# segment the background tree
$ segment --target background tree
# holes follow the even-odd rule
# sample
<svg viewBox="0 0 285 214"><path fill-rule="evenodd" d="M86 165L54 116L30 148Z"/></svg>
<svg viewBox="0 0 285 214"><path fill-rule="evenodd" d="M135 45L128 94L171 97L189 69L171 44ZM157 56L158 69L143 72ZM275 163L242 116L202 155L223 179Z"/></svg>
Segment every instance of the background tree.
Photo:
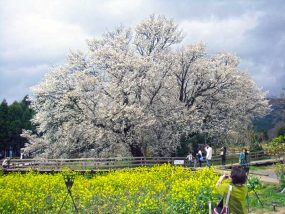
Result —
<svg viewBox="0 0 285 214"><path fill-rule="evenodd" d="M0 106L0 150L1 156L9 156L10 150L13 156L20 156L20 149L24 147L26 140L21 137L22 129L34 130L34 128L30 121L33 115L33 111L30 107L30 101L28 101L28 96L25 96L21 102L14 101L10 106L4 98Z"/></svg>
<svg viewBox="0 0 285 214"><path fill-rule="evenodd" d="M7 143L8 135L8 104L6 100L4 99L1 104L0 107L0 146L1 156L4 156L5 152L4 152L8 147Z"/></svg>
<svg viewBox="0 0 285 214"><path fill-rule="evenodd" d="M270 152L276 156L276 158L281 158L282 155L285 156L285 134L281 135L273 139L269 142L269 146ZM283 160L284 164L285 164L285 163Z"/></svg>
<svg viewBox="0 0 285 214"><path fill-rule="evenodd" d="M36 148L35 154L42 150L44 155L48 157L80 157L90 155L90 150L95 151L96 156L112 156L120 154L138 156L158 155L163 156L173 154L179 145L181 135L188 136L194 133L206 133L209 137L213 138L238 127L242 124L247 126L253 117L265 115L268 110L268 103L263 92L259 89L247 74L239 70L237 57L227 53L208 56L204 44L197 44L174 49L183 39L182 32L173 21L162 16L152 16L138 24L134 30L120 27L113 31L105 34L99 39L93 39L88 42L89 51L85 53L71 53L64 65L51 69L45 80L33 88L34 98L32 106L36 113L33 121L37 126L37 131L42 136L31 135L29 131L22 134L31 140L25 150L31 152Z"/></svg>

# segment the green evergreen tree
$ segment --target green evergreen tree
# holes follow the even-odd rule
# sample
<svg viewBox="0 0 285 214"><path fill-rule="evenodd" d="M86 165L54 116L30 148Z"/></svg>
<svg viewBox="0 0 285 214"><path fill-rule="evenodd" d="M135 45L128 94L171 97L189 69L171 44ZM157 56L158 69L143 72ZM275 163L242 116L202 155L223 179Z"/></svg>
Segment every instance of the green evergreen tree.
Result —
<svg viewBox="0 0 285 214"><path fill-rule="evenodd" d="M5 151L7 149L8 131L8 118L7 120L8 114L8 105L6 100L4 99L1 104L0 107L0 151Z"/></svg>
<svg viewBox="0 0 285 214"><path fill-rule="evenodd" d="M32 124L30 120L31 120L34 114L34 112L30 107L31 102L29 100L28 96L26 95L23 99L20 104L21 104L23 110L22 115L21 122L22 120L22 129L30 130L34 131L35 129L35 128Z"/></svg>
<svg viewBox="0 0 285 214"><path fill-rule="evenodd" d="M13 157L14 155L18 156L19 154L20 148L24 146L25 145L21 145L21 139L20 134L22 129L21 128L22 124L21 123L22 112L23 112L22 108L19 102L15 101L9 106L8 113L8 128L9 146L9 150L12 150L13 152Z"/></svg>
<svg viewBox="0 0 285 214"><path fill-rule="evenodd" d="M25 143L26 143L26 139L22 138L20 135L23 129L31 130L35 129L30 121L33 115L33 111L30 107L30 101L28 100L28 96L25 96L21 102L16 101L12 103L9 107L6 101L7 100L3 100L0 107L0 152L4 155L6 150L6 155L9 150L13 150L13 156L20 156L20 149L23 148Z"/></svg>

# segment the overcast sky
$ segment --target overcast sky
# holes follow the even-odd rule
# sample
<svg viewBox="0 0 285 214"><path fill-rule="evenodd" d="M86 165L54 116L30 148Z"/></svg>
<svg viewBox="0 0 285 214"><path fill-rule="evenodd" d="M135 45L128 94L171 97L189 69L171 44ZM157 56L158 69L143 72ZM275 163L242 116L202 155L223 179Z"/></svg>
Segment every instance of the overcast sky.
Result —
<svg viewBox="0 0 285 214"><path fill-rule="evenodd" d="M247 0L241 1L227 0L221 1L213 0L100 0L15 0L0 0L0 103L5 97L10 105L14 100L20 100L27 94L31 94L30 87L39 83L51 66L64 63L65 58L70 50L86 50L86 39L99 36L103 33L120 25L129 26L134 26L142 20L153 14L160 14L173 19L180 25L186 35L183 43L188 44L202 41L206 43L209 53L226 51L237 54L240 58L240 67L250 73L257 84L271 95L278 96L285 85L285 1L281 0Z"/></svg>

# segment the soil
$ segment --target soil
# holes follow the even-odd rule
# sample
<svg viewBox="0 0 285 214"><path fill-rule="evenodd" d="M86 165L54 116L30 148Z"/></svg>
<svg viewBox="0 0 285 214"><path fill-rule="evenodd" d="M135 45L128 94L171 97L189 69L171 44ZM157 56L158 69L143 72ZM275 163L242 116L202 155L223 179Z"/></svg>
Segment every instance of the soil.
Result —
<svg viewBox="0 0 285 214"><path fill-rule="evenodd" d="M272 211L272 209L270 210L263 209L253 210L248 213L251 214L285 214L285 208L283 207L278 207L277 206L276 211Z"/></svg>
<svg viewBox="0 0 285 214"><path fill-rule="evenodd" d="M272 167L270 168L258 170L250 171L250 174L260 178L261 181L267 183L277 184L278 182L278 180L275 171L274 173L274 168Z"/></svg>

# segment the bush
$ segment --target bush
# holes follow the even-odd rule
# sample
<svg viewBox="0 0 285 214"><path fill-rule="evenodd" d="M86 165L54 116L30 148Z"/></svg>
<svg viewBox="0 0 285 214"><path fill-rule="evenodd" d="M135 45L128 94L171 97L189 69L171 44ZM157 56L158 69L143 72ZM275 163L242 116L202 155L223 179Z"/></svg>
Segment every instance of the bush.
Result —
<svg viewBox="0 0 285 214"><path fill-rule="evenodd" d="M278 158L280 158L283 154L284 156L285 150L285 134L283 135L281 135L273 139L272 140L269 144L269 148L271 153L273 154Z"/></svg>
<svg viewBox="0 0 285 214"><path fill-rule="evenodd" d="M259 178L254 176L252 176L248 178L247 186L248 186L249 191L254 190L260 190L262 188L262 184Z"/></svg>
<svg viewBox="0 0 285 214"><path fill-rule="evenodd" d="M277 177L279 181L279 183L281 187L281 188L285 188L285 164L275 164L275 166L274 166Z"/></svg>
<svg viewBox="0 0 285 214"><path fill-rule="evenodd" d="M254 142L250 144L249 150L252 152L256 152L263 151L262 145L257 141L254 141Z"/></svg>
<svg viewBox="0 0 285 214"><path fill-rule="evenodd" d="M180 167L172 166L167 164L150 168L141 168L113 171L105 174L93 176L76 175L72 189L72 194L80 213L199 213L207 213L207 202L214 199L214 186L217 179L217 176L213 169L206 168L197 171L193 171ZM13 174L5 175L0 177L0 213L58 213L61 205L67 193L62 174L49 175L30 172L26 174ZM65 204L62 209L62 213L73 213L72 200L68 197Z"/></svg>

